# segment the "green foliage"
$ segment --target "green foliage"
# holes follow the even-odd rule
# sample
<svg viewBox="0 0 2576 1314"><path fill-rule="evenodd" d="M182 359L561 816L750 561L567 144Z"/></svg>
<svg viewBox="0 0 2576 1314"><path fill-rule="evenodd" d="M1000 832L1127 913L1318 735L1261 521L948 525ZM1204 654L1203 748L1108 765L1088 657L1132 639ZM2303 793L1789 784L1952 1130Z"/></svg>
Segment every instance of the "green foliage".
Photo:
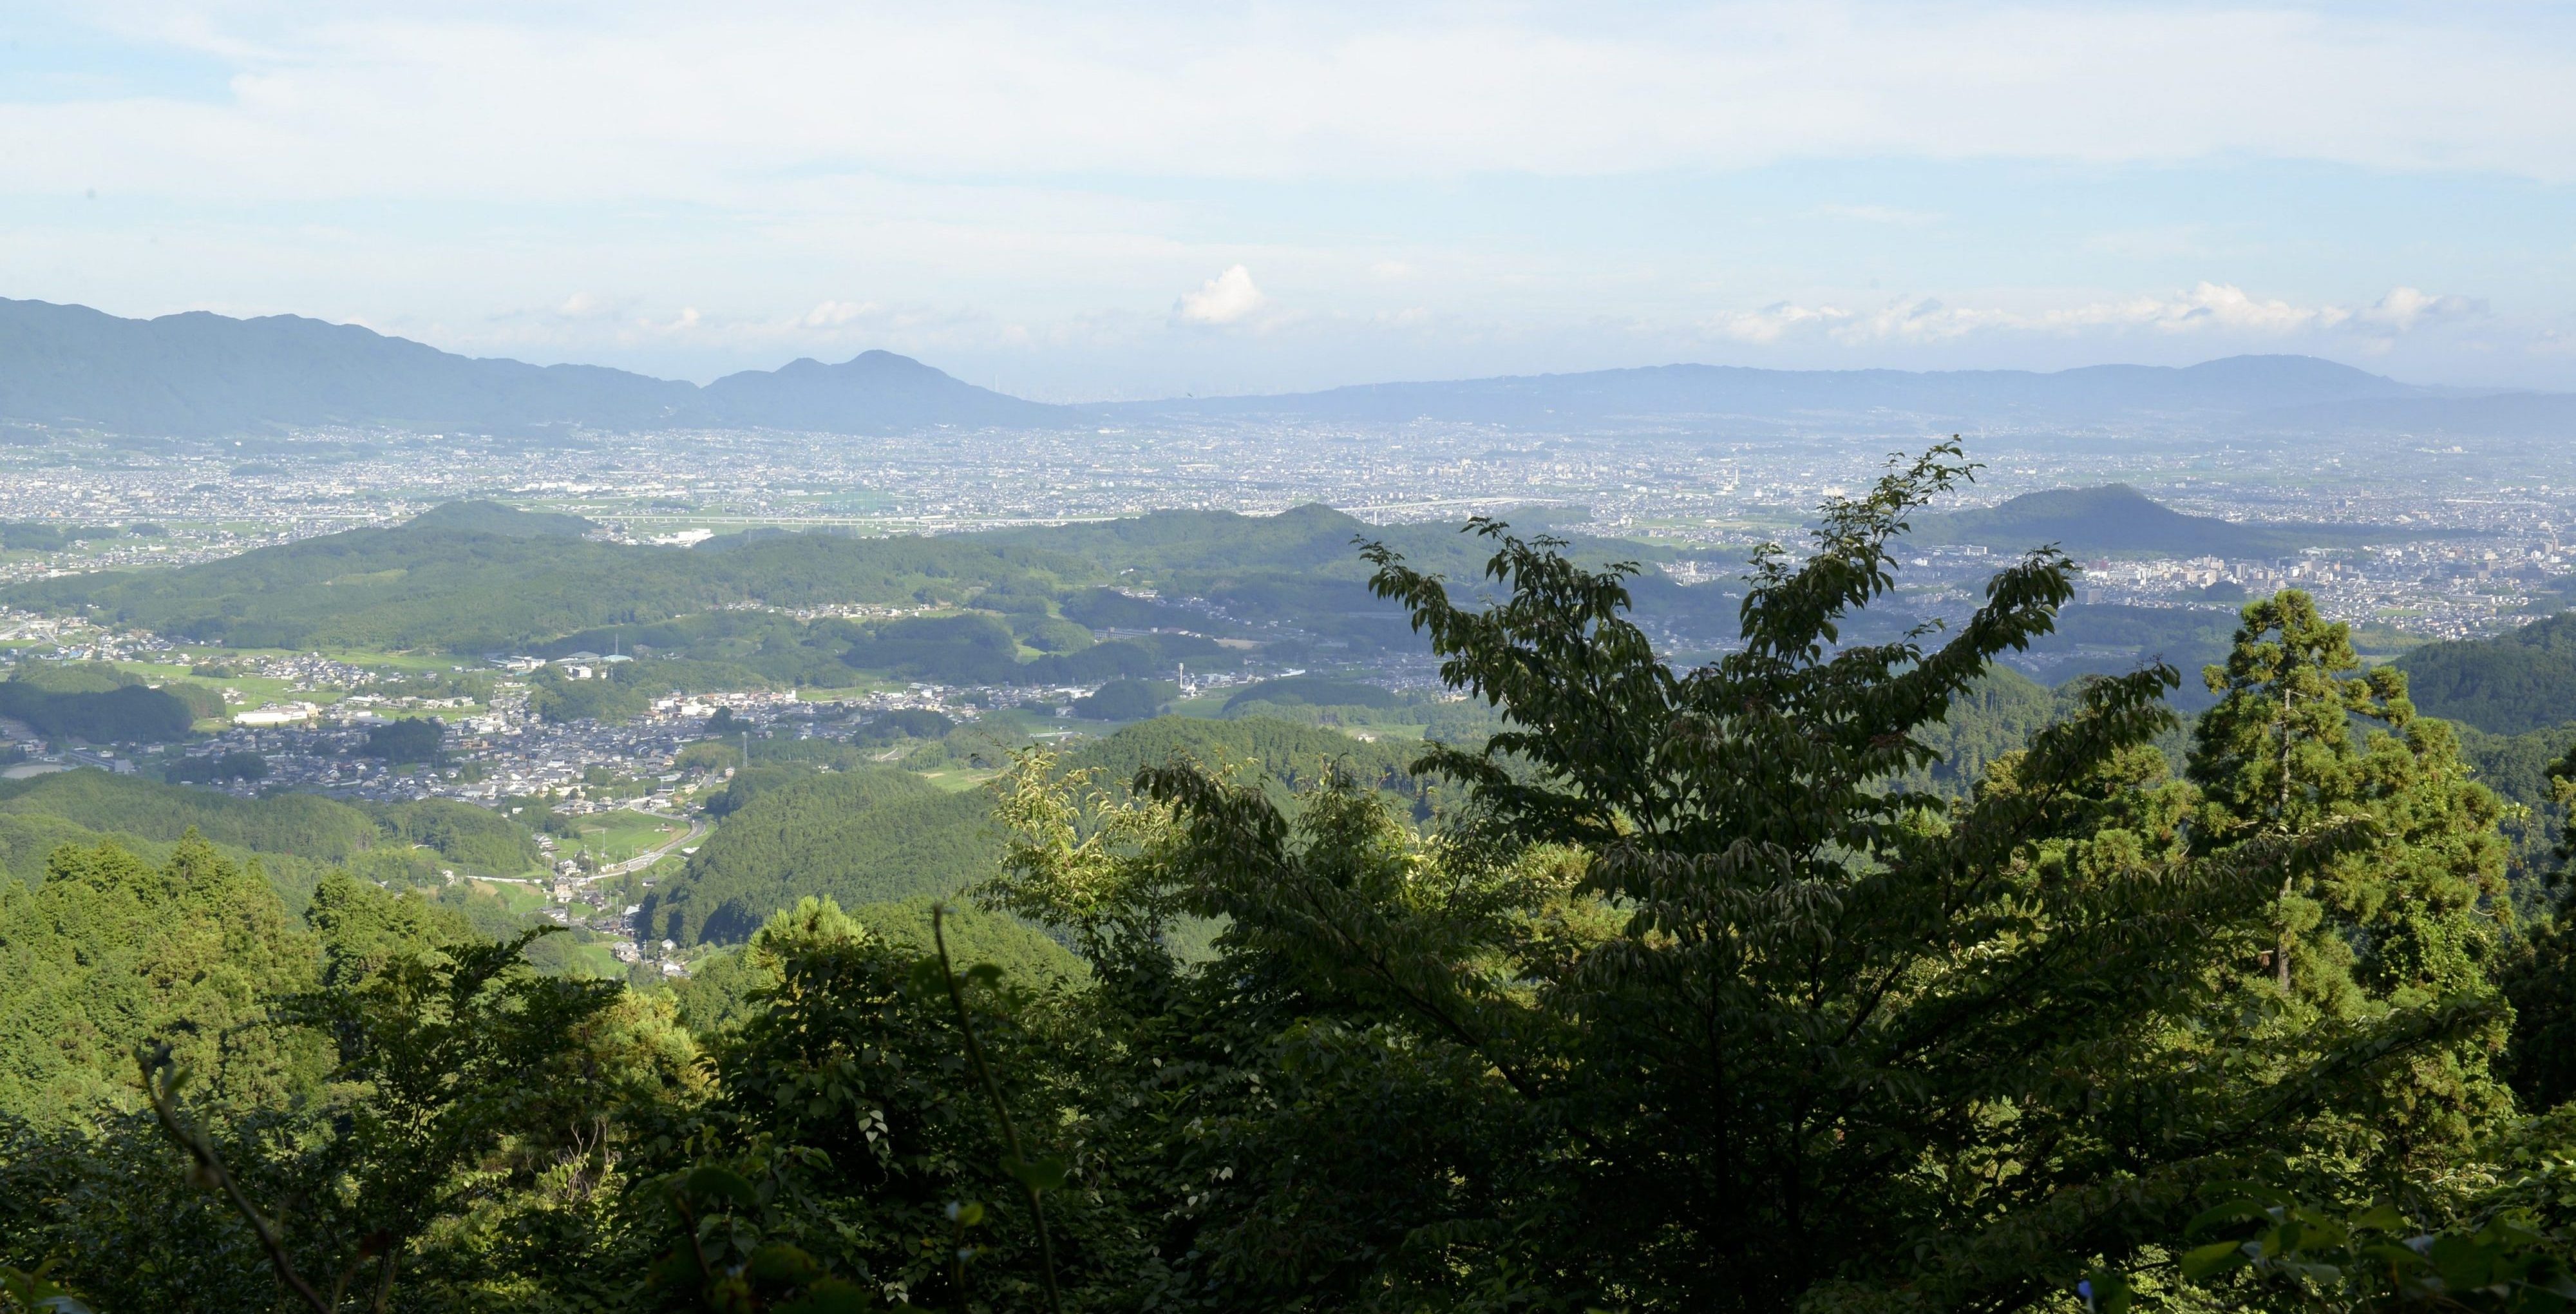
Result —
<svg viewBox="0 0 2576 1314"><path fill-rule="evenodd" d="M550 666L535 673L530 680L530 707L538 716L550 722L561 723L583 720L621 722L639 716L649 707L653 694L633 681L606 677L577 680Z"/></svg>
<svg viewBox="0 0 2576 1314"><path fill-rule="evenodd" d="M0 522L0 551L60 551L83 542L117 537L120 531L113 527L68 525L28 522Z"/></svg>
<svg viewBox="0 0 2576 1314"><path fill-rule="evenodd" d="M199 948L148 972L120 948L164 922L241 929L253 917L184 915L162 867L0 885L0 947L45 943L50 986L10 994L70 1009L76 971L93 971L103 1034L175 1031L180 1053L148 1067L152 1118L138 1121L130 1085L84 1121L0 1122L0 1259L117 1309L276 1306L281 1275L355 1295L309 1303L423 1309L1709 1310L2548 1309L2576 1220L2576 1109L2518 1114L2488 1068L2509 1020L2487 978L2498 973L2522 1014L2499 1067L2526 1105L2556 1096L2564 946L2505 926L2503 810L2465 765L2527 774L2532 746L2463 748L2295 594L2255 605L2211 674L2214 708L2172 779L2167 667L2048 690L1997 671L1995 659L2048 641L2070 589L2070 564L2052 552L2008 564L1952 638L1871 621L1908 515L1966 471L1948 447L1826 511L1813 554L1756 560L1735 649L1677 670L1648 644L1631 606L1646 580L1485 522L1475 583L1415 562L1401 545L1456 537L1410 529L1363 554L1386 609L1420 628L1484 733L1425 751L1253 717L1137 724L1066 755L1022 753L993 791L951 794L827 741L759 740L713 810L724 820L677 877L657 889L648 926L725 946L646 990L547 979L472 932L464 886L427 901L335 876L316 888L273 988L202 993L255 960ZM1299 558L1336 523L1311 511L1249 528L1267 556L1228 557L1200 519L1152 519L1063 535L1069 547L1153 554L1159 571L1245 572ZM501 845L525 834L510 816L356 814L378 836ZM68 822L0 789L0 858ZM1041 616L1059 593L1027 578L963 593L996 615ZM954 745L996 765L1005 751L962 726ZM982 910L932 913L932 900L970 887ZM116 799L177 814L164 785ZM181 1071L242 1094L198 1101ZM0 1059L46 1071L1 1029Z"/></svg>
<svg viewBox="0 0 2576 1314"><path fill-rule="evenodd" d="M583 630L663 621L750 599L790 607L827 602L915 603L919 594L962 598L973 582L1017 578L1067 562L960 537L880 539L785 535L708 550L623 546L546 534L500 533L445 523L433 516L390 529L363 529L165 571L62 578L10 590L12 601L46 607L88 605L163 633L248 647L483 650L532 646Z"/></svg>
<svg viewBox="0 0 2576 1314"><path fill-rule="evenodd" d="M365 809L389 838L429 848L453 865L472 871L491 874L515 874L542 864L542 855L535 845L531 828L490 810L448 799L424 799L406 803L365 805Z"/></svg>
<svg viewBox="0 0 2576 1314"><path fill-rule="evenodd" d="M1494 701L1510 723L1480 754L1435 749L1422 765L1470 787L1464 827L1426 843L1355 782L1325 783L1293 817L1260 792L1182 768L1143 776L1178 815L1178 836L1089 860L1018 864L1013 906L1061 908L1076 932L1106 939L1104 996L1146 1011L1194 1008L1189 1033L1158 1032L1157 1064L1222 1036L1231 1055L1253 1042L1264 1100L1234 1104L1197 1086L1195 1162L1228 1164L1186 1243L1233 1303L1412 1308L1493 1292L1533 1305L1785 1309L1795 1305L2009 1307L2048 1287L2074 1256L2155 1244L2192 1186L2255 1158L2387 1162L2398 1150L2352 1134L2392 1067L2477 1033L2484 1016L2436 1003L2313 1034L2254 1033L2233 986L2269 934L2280 870L2327 861L2332 845L2288 836L2205 856L2186 844L2192 788L2163 780L2166 669L2086 685L2075 708L1958 804L1890 784L1934 760L1925 736L2003 653L2044 634L2069 587L2063 559L2039 553L1997 576L1985 607L1945 646L1836 644L1844 617L1891 586L1887 546L1910 509L1957 477L1939 454L1828 513L1814 558L1758 562L1737 654L1677 676L1625 619L1622 573L1593 572L1491 526L1499 606L1463 610L1448 587L1379 548L1379 588L1408 605L1456 683ZM1161 966L1159 909L1225 920L1205 996Z"/></svg>
<svg viewBox="0 0 2576 1314"><path fill-rule="evenodd" d="M962 963L991 965L1008 980L1029 989L1078 983L1090 977L1089 965L1044 933L1012 917L967 906L951 905L944 912L944 933L953 955ZM932 913L943 901L926 895L901 901L863 905L848 912L852 920L891 945L921 956L935 950Z"/></svg>
<svg viewBox="0 0 2576 1314"><path fill-rule="evenodd" d="M2410 1309L2488 1311L2498 1314L2538 1314L2576 1308L2576 1274L2572 1276L2559 1240L2501 1218L2477 1227L2423 1233L2387 1203L2350 1215L2301 1203L2278 1191L2240 1184L2235 1193L2191 1220L2177 1268L2186 1281L2217 1290L2235 1308L2351 1312ZM2120 1298L2110 1308L2124 1309L2129 1301Z"/></svg>
<svg viewBox="0 0 2576 1314"><path fill-rule="evenodd" d="M1240 689L1226 699L1225 710L1231 712L1241 705L1257 701L1283 705L1301 704L1385 708L1397 705L1398 699L1393 692L1381 686L1314 676L1300 676L1265 681Z"/></svg>
<svg viewBox="0 0 2576 1314"><path fill-rule="evenodd" d="M2494 638L2429 644L2408 653L2396 663L2406 671L2418 707L2427 714L2456 720L2497 735L2515 735L2576 721L2576 613L2564 613Z"/></svg>
<svg viewBox="0 0 2576 1314"><path fill-rule="evenodd" d="M851 738L854 744L873 744L893 742L902 738L932 739L944 736L956 728L957 722L940 712L921 708L901 708L882 713L870 718L859 733Z"/></svg>
<svg viewBox="0 0 2576 1314"><path fill-rule="evenodd" d="M194 784L263 779L269 773L266 759L256 752L233 750L217 755L187 758L172 763L163 771L164 779L173 784Z"/></svg>
<svg viewBox="0 0 2576 1314"><path fill-rule="evenodd" d="M197 715L190 702L173 691L132 683L101 690L60 690L47 687L47 682L29 678L23 673L0 683L0 715L21 720L43 734L102 743L156 743L186 738Z"/></svg>
<svg viewBox="0 0 2576 1314"><path fill-rule="evenodd" d="M980 792L946 793L908 773L849 760L847 747L824 741L754 741L755 767L739 772L706 808L724 821L689 860L681 875L645 895L641 917L652 935L689 943L741 943L775 910L791 906L801 897L828 895L849 909L951 895L991 873L1001 854L1001 836L990 817L992 798ZM1145 767L1192 761L1225 771L1242 770L1290 807L1295 789L1321 779L1336 765L1404 798L1419 816L1429 815L1430 790L1408 772L1410 750L1389 744L1366 744L1336 733L1256 718L1227 722L1171 717L1133 725L1083 750L1070 765L1124 778ZM820 774L786 760L801 751L836 769Z"/></svg>
<svg viewBox="0 0 2576 1314"><path fill-rule="evenodd" d="M436 718L406 718L377 725L370 728L362 751L364 755L382 759L390 764L435 763L444 760L441 748L445 734L445 725Z"/></svg>
<svg viewBox="0 0 2576 1314"><path fill-rule="evenodd" d="M947 793L911 774L883 768L817 774L776 767L738 774L732 788L745 791L677 878L647 894L641 918L655 936L687 942L737 943L749 937L772 912L808 895L830 895L847 908L952 892L990 870L1000 852L1000 837L988 822L989 800L976 793Z"/></svg>
<svg viewBox="0 0 2576 1314"><path fill-rule="evenodd" d="M213 1097L231 1107L271 1102L308 1085L319 1072L311 1045L259 1030L267 995L309 986L314 966L292 921L261 877L226 861L191 835L162 864L150 864L114 846L57 849L50 857L41 887L0 882L0 1035L13 1038L0 1053L0 1114L43 1124L138 1108L130 1071L132 1047L149 1038L168 1036L204 1075Z"/></svg>
<svg viewBox="0 0 2576 1314"><path fill-rule="evenodd" d="M962 1008L985 1054L994 1089L1028 1138L1017 1161L1053 1170L1060 1155L1075 1178L1095 1156L1071 1149L1079 1134L1046 1111L1071 1092L1083 1056L1079 1034L1047 1028L1052 1013L994 971L960 972L962 991L952 1000L938 965L892 946L815 902L761 936L777 963L778 985L713 1052L716 1094L690 1122L691 1142L706 1147L695 1166L664 1179L679 1197L666 1223L657 1279L664 1287L691 1291L710 1274L754 1274L759 1254L786 1246L822 1271L871 1291L900 1290L914 1307L1031 1308L1042 1303L1046 1269L1006 1141L972 1069L957 1019ZM1048 1210L1070 1247L1065 1266L1095 1277L1138 1255L1121 1210L1095 1190L1050 1192Z"/></svg>
<svg viewBox="0 0 2576 1314"><path fill-rule="evenodd" d="M720 740L702 740L685 745L674 757L674 769L686 772L713 774L742 766L745 762L742 747Z"/></svg>
<svg viewBox="0 0 2576 1314"><path fill-rule="evenodd" d="M956 683L987 677L1037 684L1086 684L1167 674L1180 660L1204 668L1238 659L1206 638L1166 632L1093 645L1081 625L1223 633L1241 629L1202 612L1130 598L1097 587L1119 577L1146 577L1245 614L1292 623L1323 639L1374 651L1406 643L1402 612L1371 598L1349 544L1367 525L1317 505L1260 518L1221 512L1162 512L1123 522L922 538L856 539L832 535L738 535L686 550L586 541L574 526L482 504L453 504L391 529L361 529L171 570L58 578L7 590L11 604L53 609L84 607L164 633L245 647L607 651L613 646L727 668L734 688L750 676L783 684L845 685L855 669ZM829 603L977 605L1010 617L912 618L872 627L723 610L742 601L790 607ZM1425 563L1472 565L1455 536L1434 525L1381 530ZM1005 665L1022 641L1046 655L1013 674ZM1068 593L1064 623L1043 617L1045 598Z"/></svg>
<svg viewBox="0 0 2576 1314"><path fill-rule="evenodd" d="M1007 626L990 615L970 613L955 616L900 619L879 625L850 646L844 658L850 666L905 679L934 679L956 683L996 683L1008 681L1018 672L1017 642Z"/></svg>
<svg viewBox="0 0 2576 1314"><path fill-rule="evenodd" d="M55 816L97 830L127 832L158 841L174 841L193 827L213 842L263 852L341 862L376 845L383 838L380 828L360 809L315 795L283 794L270 798L248 799L91 770L50 774L20 781L0 782L0 812Z"/></svg>
<svg viewBox="0 0 2576 1314"><path fill-rule="evenodd" d="M2519 943L2497 976L2516 1017L2511 1045L2498 1066L2528 1109L2565 1108L2576 1096L2576 916L2570 916L2562 902L2556 917ZM2576 746L2570 746L2564 758L2550 767L2547 778L2560 821L2554 857L2560 865L2553 875L2563 883L2569 864L2576 864L2576 822L2568 821L2569 805L2576 802Z"/></svg>
<svg viewBox="0 0 2576 1314"><path fill-rule="evenodd" d="M1081 750L1066 765L1102 771L1109 778L1125 780L1143 769L1187 762L1220 772L1241 771L1264 782L1283 803L1293 791L1319 783L1335 766L1369 786L1418 799L1426 787L1412 770L1412 747L1357 741L1341 733L1273 719L1249 718L1225 721L1180 717L1166 717L1125 728Z"/></svg>
<svg viewBox="0 0 2576 1314"><path fill-rule="evenodd" d="M1089 628L1071 621L1041 614L1014 614L1009 621L1013 635L1023 644L1042 653L1054 654L1076 652L1094 645L1096 639Z"/></svg>
<svg viewBox="0 0 2576 1314"><path fill-rule="evenodd" d="M2327 839L2338 851L2316 867L2285 873L2274 914L2275 944L2262 958L2278 1005L2329 1028L2452 1003L2492 1006L2486 968L2500 947L2494 912L2503 902L2506 847L2497 829L2503 806L2489 790L2469 780L2449 725L2414 713L2404 672L2385 666L2363 670L2344 625L2324 622L2308 595L2294 589L2246 607L2234 651L2225 667L2208 667L2204 680L2222 699L2196 726L2189 774L2203 792L2195 844L2208 854L2300 835ZM2413 1064L2398 1078L2403 1115L2382 1114L2371 1132L2422 1153L2473 1138L2508 1104L2487 1070L2505 1035L2500 1017ZM2357 741L2355 724L2374 727Z"/></svg>
<svg viewBox="0 0 2576 1314"><path fill-rule="evenodd" d="M13 816L58 818L91 831L125 834L160 843L174 842L193 829L217 845L273 857L285 866L318 874L319 866L356 865L383 877L415 882L433 877L436 863L410 853L409 845L423 845L453 864L496 873L518 872L536 863L526 826L467 804L438 800L399 805L354 805L314 795L290 793L252 799L84 769L0 783L0 822Z"/></svg>
<svg viewBox="0 0 2576 1314"><path fill-rule="evenodd" d="M196 1125L182 1102L192 1073L165 1048L145 1055L143 1077L158 1120L196 1165L196 1176L228 1197L270 1255L280 1280L319 1314L334 1314L351 1292L371 1311L385 1310L407 1259L434 1231L512 1178L532 1179L547 1150L573 1142L600 1101L601 1074L586 1062L585 1030L616 1001L614 987L536 975L521 959L531 934L503 944L454 944L435 954L397 953L352 979L289 997L280 1005L280 1022L332 1037L339 1050L324 1100L295 1153L270 1156L248 1180L236 1176L213 1137ZM275 1223L289 1201L301 1206L300 1229L291 1239Z"/></svg>
<svg viewBox="0 0 2576 1314"><path fill-rule="evenodd" d="M935 951L931 911L942 902L930 896L845 910L829 894L801 896L793 907L777 911L742 945L718 949L693 961L688 974L667 984L681 1021L702 1037L730 1031L763 1007L764 993L778 987L783 956L822 932L841 937L865 936L917 957ZM946 908L944 933L959 961L991 965L1018 988L1036 990L1085 982L1092 972L1084 960L1027 923L1004 913L953 905Z"/></svg>
<svg viewBox="0 0 2576 1314"><path fill-rule="evenodd" d="M2186 672L2227 659L2236 617L2228 611L2212 608L2150 607L2115 605L2071 606L2059 613L2053 633L2034 640L2029 652L2047 661L2053 679L2067 679L2089 674L2117 675L2151 664L2168 664ZM2176 709L2192 713L2209 706L2210 697L2197 681L2168 694Z"/></svg>
<svg viewBox="0 0 2576 1314"><path fill-rule="evenodd" d="M1144 680L1122 679L1108 682L1092 693L1074 701L1072 708L1074 715L1093 720L1127 721L1149 719L1161 712L1167 694L1165 688Z"/></svg>
<svg viewBox="0 0 2576 1314"><path fill-rule="evenodd" d="M2576 754L2576 723L2510 736L2489 735L2470 726L2455 726L2461 753L2476 778L2517 810L2505 817L2499 826L2510 847L2509 866L2517 907L2531 913L2546 901L2541 893L2556 860L2553 849L2569 818L2568 800L2557 791L2552 773L2569 754Z"/></svg>
<svg viewBox="0 0 2576 1314"><path fill-rule="evenodd" d="M1905 777L1908 787L1935 792L1953 800L1968 798L1991 764L2021 752L2040 731L2066 714L2080 710L2081 685L2071 687L2061 695L2006 668L1994 668L1952 700L1942 719L1915 735L1935 755L1929 764L1911 769Z"/></svg>
<svg viewBox="0 0 2576 1314"><path fill-rule="evenodd" d="M581 539L598 525L577 515L525 510L486 500L462 500L442 504L423 513L410 523L414 526L527 538Z"/></svg>

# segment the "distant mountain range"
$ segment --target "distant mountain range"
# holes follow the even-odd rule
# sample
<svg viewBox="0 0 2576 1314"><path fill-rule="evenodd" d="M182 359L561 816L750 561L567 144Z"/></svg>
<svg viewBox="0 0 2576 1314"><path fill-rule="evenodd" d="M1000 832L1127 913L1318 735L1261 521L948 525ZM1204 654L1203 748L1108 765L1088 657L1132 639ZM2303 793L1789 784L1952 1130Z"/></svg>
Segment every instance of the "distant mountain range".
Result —
<svg viewBox="0 0 2576 1314"><path fill-rule="evenodd" d="M595 366L537 366L505 359L469 358L357 327L289 316L237 320L200 311L136 321L82 307L0 299L0 419L182 437L335 425L518 432L554 426L612 429L747 427L858 433L909 431L937 426L1044 428L1081 422L1076 412L981 389L893 352L870 351L835 366L801 359L777 370L732 374L704 387Z"/></svg>
<svg viewBox="0 0 2576 1314"><path fill-rule="evenodd" d="M1171 400L1127 404L1118 409L1145 414L1254 415L1274 413L1356 420L1440 419L1488 423L1595 422L1671 417L1843 420L1902 415L2013 420L2151 415L2186 416L2233 415L2298 406L2424 397L2432 392L2320 359L2297 356L2239 356L2183 368L2106 364L2051 373L2006 370L1923 372L1889 370L1791 371L1693 364L1444 382L1367 385L1285 396Z"/></svg>
<svg viewBox="0 0 2576 1314"><path fill-rule="evenodd" d="M0 421L187 437L325 426L520 432L560 427L615 430L722 427L841 433L913 432L933 427L1075 429L1108 420L1259 418L1395 422L1428 419L1533 429L1744 424L1787 430L1883 425L1980 427L2158 423L2287 433L2385 431L2511 436L2576 433L2576 394L2468 394L2415 386L2308 356L2239 356L2181 368L2109 365L2058 371L1795 371L1687 364L1576 373L1356 386L1306 393L1067 406L1031 402L968 384L910 358L875 350L836 365L803 358L773 371L744 371L702 386L600 367L465 357L361 328L284 315L238 320L199 311L136 321L82 307L0 299Z"/></svg>

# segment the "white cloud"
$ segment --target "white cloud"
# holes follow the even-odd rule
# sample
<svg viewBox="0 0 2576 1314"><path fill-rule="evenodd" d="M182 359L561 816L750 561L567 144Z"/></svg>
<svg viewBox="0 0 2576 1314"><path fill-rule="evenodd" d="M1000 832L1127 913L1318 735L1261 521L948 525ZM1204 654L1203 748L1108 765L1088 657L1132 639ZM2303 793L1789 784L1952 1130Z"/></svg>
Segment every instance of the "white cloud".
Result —
<svg viewBox="0 0 2576 1314"><path fill-rule="evenodd" d="M2356 312L2354 318L2360 323L2403 332L2430 321L2456 319L2483 312L2483 303L2458 295L2429 295L2412 288L2398 287L2378 302Z"/></svg>
<svg viewBox="0 0 2576 1314"><path fill-rule="evenodd" d="M801 319L800 325L807 328L837 328L877 312L879 308L874 302L851 302L835 300L827 300L818 304Z"/></svg>
<svg viewBox="0 0 2576 1314"><path fill-rule="evenodd" d="M1174 314L1183 321L1211 325L1228 325L1242 321L1261 308L1267 301L1245 266L1238 263L1208 281L1196 292L1185 294L1174 303Z"/></svg>
<svg viewBox="0 0 2576 1314"><path fill-rule="evenodd" d="M175 48L232 70L225 94L146 94L0 103L0 149L18 188L200 196L677 197L768 195L815 171L881 170L928 177L1103 173L1234 178L1404 178L1510 172L1563 176L1751 166L1778 160L1900 158L2151 162L2236 156L2576 179L2576 47L2565 18L2535 7L2377 5L2346 15L2281 4L1928 4L1763 0L1663 10L1538 5L1410 13L1373 6L1190 10L1186 23L1135 10L968 1L924 8L782 3L728 10L584 0L522 8L409 1L357 7L129 0L112 11L142 52Z"/></svg>
<svg viewBox="0 0 2576 1314"><path fill-rule="evenodd" d="M1807 334L1847 345L1948 342L1984 333L2072 335L2127 331L2171 335L2208 335L2241 338L2284 338L2344 331L2383 338L2480 313L2484 307L2473 299L2398 287L2369 305L2305 305L2254 296L2239 286L2203 282L2185 292L2033 309L1952 306L1933 299L1900 300L1871 311L1784 302L1749 311L1721 312L1702 321L1701 330L1713 338L1749 344L1768 344Z"/></svg>

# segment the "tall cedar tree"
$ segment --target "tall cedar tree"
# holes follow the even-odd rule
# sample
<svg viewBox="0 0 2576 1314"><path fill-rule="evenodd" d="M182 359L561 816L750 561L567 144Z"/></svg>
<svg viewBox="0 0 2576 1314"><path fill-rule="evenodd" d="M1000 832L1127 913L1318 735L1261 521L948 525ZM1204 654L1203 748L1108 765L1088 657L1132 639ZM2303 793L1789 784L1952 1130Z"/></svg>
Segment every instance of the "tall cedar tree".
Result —
<svg viewBox="0 0 2576 1314"><path fill-rule="evenodd" d="M2200 850L2214 854L2288 835L2340 832L2346 839L2333 861L2284 880L2277 892L2274 942L2253 966L2268 980L2288 1026L2347 1025L2443 999L2490 995L2487 968L2500 946L2496 917L2510 913L2504 887L2507 851L2497 826L2505 808L2492 792L2469 779L2450 725L2414 713L2403 672L2387 665L2364 670L2344 624L2325 622L2307 593L2287 590L2245 606L2229 661L2203 673L2218 702L2197 724L2188 773L2204 794L2193 837ZM2488 1068L2507 1031L2501 1015L2465 1043L2420 1056L2397 1075L2376 1131L2415 1157L2464 1144L2511 1107Z"/></svg>

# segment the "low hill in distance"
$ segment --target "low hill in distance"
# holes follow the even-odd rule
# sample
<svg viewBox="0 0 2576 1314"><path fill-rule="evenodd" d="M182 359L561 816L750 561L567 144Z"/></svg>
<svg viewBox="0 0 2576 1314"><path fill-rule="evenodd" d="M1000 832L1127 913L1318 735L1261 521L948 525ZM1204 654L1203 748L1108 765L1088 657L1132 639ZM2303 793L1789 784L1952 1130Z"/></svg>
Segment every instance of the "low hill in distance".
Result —
<svg viewBox="0 0 2576 1314"><path fill-rule="evenodd" d="M835 366L802 359L778 370L733 374L707 387L590 365L537 366L506 359L470 358L361 328L288 315L238 319L198 311L135 321L85 307L0 298L0 419L152 435L203 436L325 426L373 426L517 433L554 427L624 430L730 427L880 434L937 426L1050 428L1081 424L1084 414L977 388L915 361L877 350Z"/></svg>
<svg viewBox="0 0 2576 1314"><path fill-rule="evenodd" d="M1214 511L1165 512L1126 521L985 533L879 538L789 534L716 538L691 549L584 541L579 517L532 515L488 502L445 505L400 526L351 530L174 569L65 576L0 591L11 605L47 610L89 607L175 637L238 647L424 649L467 652L543 647L577 633L602 652L617 636L609 627L642 628L747 601L783 606L970 604L1023 621L1018 638L1047 646L1071 680L1140 673L1072 649L1091 645L1089 630L1035 625L1061 604L1064 618L1096 629L1190 631L1219 638L1246 634L1253 621L1288 620L1327 640L1369 650L1415 642L1401 609L1368 594L1358 540L1384 540L1411 560L1455 579L1474 580L1487 546L1442 524L1374 527L1325 506L1301 506L1267 518ZM997 673L1015 657L1014 634L992 619L923 618L872 629L863 665L892 671L940 656L976 656ZM1216 655L1212 640L1170 635L1132 639L1158 649L1155 666ZM1649 555L1634 545L1577 539L1571 550L1593 561ZM1223 614L1106 588L1110 584L1205 598ZM1658 605L1705 602L1649 588ZM1159 648L1200 644L1200 654Z"/></svg>
<svg viewBox="0 0 2576 1314"><path fill-rule="evenodd" d="M2176 512L2124 483L2089 488L2046 490L2020 495L1989 508L1917 515L1907 542L1921 546L1974 545L2015 554L2052 543L2077 556L2135 553L2261 559L2294 555L2303 548L2393 542L2430 536L2428 531L2353 525L2243 523Z"/></svg>
<svg viewBox="0 0 2576 1314"><path fill-rule="evenodd" d="M419 515L408 524L415 527L497 535L516 538L581 538L599 526L583 517L569 514L527 511L484 499L445 503Z"/></svg>
<svg viewBox="0 0 2576 1314"><path fill-rule="evenodd" d="M2236 417L2301 406L2429 396L2429 391L2327 361L2301 356L2239 356L2181 368L2109 364L2048 373L2004 370L1915 372L1894 370L1798 371L1695 364L1436 382L1397 382L1285 395L1182 399L1121 404L1112 410L1137 415L1278 416L1389 421L1434 419L1540 428L1646 417L1693 417L1815 422L1857 418L1980 421L2103 419L2119 417Z"/></svg>
<svg viewBox="0 0 2576 1314"><path fill-rule="evenodd" d="M745 371L720 378L705 387L696 402L707 414L740 426L823 432L883 432L948 427L1063 428L1083 419L1070 408L1027 401L970 385L919 361L882 350L872 350L834 366L803 357L773 371Z"/></svg>

